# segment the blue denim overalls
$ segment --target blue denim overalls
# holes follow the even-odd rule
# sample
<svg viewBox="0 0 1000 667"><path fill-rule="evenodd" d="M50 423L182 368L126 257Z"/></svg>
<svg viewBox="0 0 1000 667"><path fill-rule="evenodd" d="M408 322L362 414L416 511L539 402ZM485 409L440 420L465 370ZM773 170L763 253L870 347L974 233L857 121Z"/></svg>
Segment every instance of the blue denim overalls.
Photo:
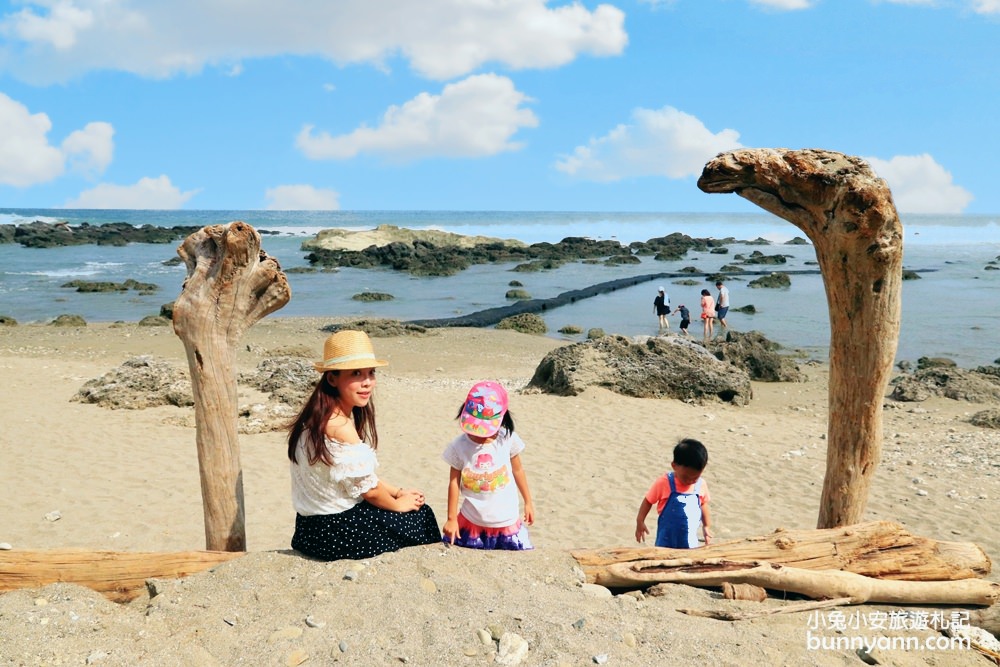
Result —
<svg viewBox="0 0 1000 667"><path fill-rule="evenodd" d="M695 548L699 546L698 531L702 516L699 495L702 483L700 478L688 493L678 493L675 484L674 475L672 472L667 475L670 486L671 494L658 519L655 545L659 547L684 548Z"/></svg>

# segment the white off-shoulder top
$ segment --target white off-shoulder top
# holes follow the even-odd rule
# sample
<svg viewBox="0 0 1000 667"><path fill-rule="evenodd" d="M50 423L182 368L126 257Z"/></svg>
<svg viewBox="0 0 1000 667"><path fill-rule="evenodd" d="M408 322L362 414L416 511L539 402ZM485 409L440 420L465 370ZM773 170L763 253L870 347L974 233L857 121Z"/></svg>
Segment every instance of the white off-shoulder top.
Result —
<svg viewBox="0 0 1000 667"><path fill-rule="evenodd" d="M379 480L375 472L378 465L376 452L365 442L351 444L325 438L325 444L333 460L333 466L328 466L321 461L309 466L306 445L307 434L303 432L296 447L296 463L290 462L292 503L296 512L304 516L341 513L360 503L362 495L377 486Z"/></svg>

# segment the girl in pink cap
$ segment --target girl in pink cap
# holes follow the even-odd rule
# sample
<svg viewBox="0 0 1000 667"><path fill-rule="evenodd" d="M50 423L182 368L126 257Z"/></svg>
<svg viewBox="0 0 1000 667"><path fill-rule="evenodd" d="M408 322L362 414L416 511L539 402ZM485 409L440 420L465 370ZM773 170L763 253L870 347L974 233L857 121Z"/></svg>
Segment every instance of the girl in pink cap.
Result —
<svg viewBox="0 0 1000 667"><path fill-rule="evenodd" d="M450 443L443 454L444 460L451 466L448 496L448 516L443 531L443 542L470 548L514 550L533 549L526 525L532 525L534 518L534 507L520 455L526 445L514 431L514 423L508 407L508 394L498 382L485 381L475 384L469 392L457 415L463 432ZM525 502L523 516L519 509L518 491Z"/></svg>

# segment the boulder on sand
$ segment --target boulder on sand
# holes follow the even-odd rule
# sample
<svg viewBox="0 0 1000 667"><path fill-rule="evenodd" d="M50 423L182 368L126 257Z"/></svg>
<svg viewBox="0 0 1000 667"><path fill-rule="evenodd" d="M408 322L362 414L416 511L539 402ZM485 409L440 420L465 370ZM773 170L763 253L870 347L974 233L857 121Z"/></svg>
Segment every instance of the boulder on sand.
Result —
<svg viewBox="0 0 1000 667"><path fill-rule="evenodd" d="M751 383L747 373L727 362L721 361L697 343L676 336L654 337L642 336L631 339L620 335L611 335L557 348L542 358L526 388L559 395L570 396L581 394L588 386L600 386L622 395L644 398L672 398L689 401L720 401L740 405L748 405L751 395Z"/></svg>

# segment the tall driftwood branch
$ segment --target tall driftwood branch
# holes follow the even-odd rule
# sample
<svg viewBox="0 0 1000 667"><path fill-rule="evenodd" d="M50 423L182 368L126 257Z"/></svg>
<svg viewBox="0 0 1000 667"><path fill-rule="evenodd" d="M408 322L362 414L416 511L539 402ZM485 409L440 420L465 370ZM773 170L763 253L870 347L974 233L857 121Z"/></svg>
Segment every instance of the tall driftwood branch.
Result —
<svg viewBox="0 0 1000 667"><path fill-rule="evenodd" d="M222 551L246 551L243 487L237 432L237 387L234 357L239 338L258 320L286 305L291 295L287 280L277 261L262 250L260 235L248 224L237 221L222 225L207 226L187 237L177 251L187 266L187 276L181 293L174 303L173 320L174 331L184 342L190 371L195 405L196 431L207 549Z"/></svg>
<svg viewBox="0 0 1000 667"><path fill-rule="evenodd" d="M718 558L743 561L763 561L812 570L842 570L873 577L900 580L952 580L979 577L991 572L991 560L980 546L967 542L943 542L912 534L899 524L886 521L874 521L831 529L799 530L779 530L769 535L715 543L695 550L654 547L624 547L575 550L571 553L583 570L589 582L608 586L610 581L609 566L639 561L690 558Z"/></svg>
<svg viewBox="0 0 1000 667"><path fill-rule="evenodd" d="M720 154L706 165L697 186L707 193L736 193L802 230L813 243L824 282L829 311L831 333L827 465L817 526L827 528L859 522L863 516L872 477L881 457L883 399L896 352L900 326L903 241L902 227L888 187L862 159L825 150L745 149Z"/></svg>

